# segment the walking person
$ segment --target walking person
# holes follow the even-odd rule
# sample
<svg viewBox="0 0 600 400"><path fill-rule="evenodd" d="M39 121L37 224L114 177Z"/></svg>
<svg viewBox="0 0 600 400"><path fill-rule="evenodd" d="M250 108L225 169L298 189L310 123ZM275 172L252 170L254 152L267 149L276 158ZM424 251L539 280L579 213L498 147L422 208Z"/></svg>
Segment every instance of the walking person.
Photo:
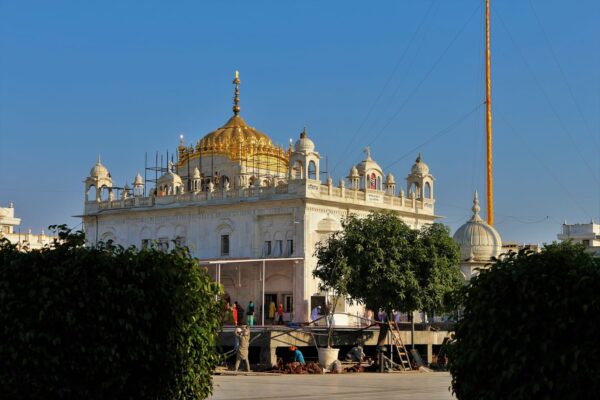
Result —
<svg viewBox="0 0 600 400"><path fill-rule="evenodd" d="M245 325L241 327L239 334L236 329L236 336L238 336L240 344L237 353L235 364L234 371L238 371L239 367L241 361L244 361L246 367L246 371L250 373L249 354L250 335L250 331L249 326Z"/></svg>
<svg viewBox="0 0 600 400"><path fill-rule="evenodd" d="M277 314L278 320L277 324L279 325L283 325L283 319L284 311L283 304L279 304L279 308L277 310Z"/></svg>
<svg viewBox="0 0 600 400"><path fill-rule="evenodd" d="M255 307L253 301L250 301L247 308L246 312L249 326L252 327L254 326L254 317Z"/></svg>

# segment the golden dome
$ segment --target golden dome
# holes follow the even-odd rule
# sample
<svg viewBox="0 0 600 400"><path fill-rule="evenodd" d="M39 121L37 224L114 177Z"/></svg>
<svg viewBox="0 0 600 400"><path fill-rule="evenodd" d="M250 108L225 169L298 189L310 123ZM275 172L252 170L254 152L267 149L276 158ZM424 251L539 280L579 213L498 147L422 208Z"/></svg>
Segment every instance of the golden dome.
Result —
<svg viewBox="0 0 600 400"><path fill-rule="evenodd" d="M202 150L221 145L226 146L235 146L255 145L273 147L272 140L265 134L252 127L248 126L242 117L238 115L234 115L221 127L216 130L205 135L198 143Z"/></svg>
<svg viewBox="0 0 600 400"><path fill-rule="evenodd" d="M264 133L248 125L240 115L239 94L239 75L237 71L234 80L235 90L233 111L234 115L221 127L207 134L193 146L187 147L180 141L178 165L183 166L184 162L189 159L215 155L224 155L233 161L239 161L251 159L255 165L264 165L266 169L274 169L285 171L289 162L290 150L286 150L281 146L273 144L272 140Z"/></svg>

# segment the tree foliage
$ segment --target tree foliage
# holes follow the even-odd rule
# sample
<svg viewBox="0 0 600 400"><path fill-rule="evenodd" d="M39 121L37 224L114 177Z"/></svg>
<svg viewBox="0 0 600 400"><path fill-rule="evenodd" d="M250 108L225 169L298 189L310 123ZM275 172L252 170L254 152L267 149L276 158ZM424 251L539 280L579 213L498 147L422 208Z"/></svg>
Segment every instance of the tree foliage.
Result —
<svg viewBox="0 0 600 400"><path fill-rule="evenodd" d="M597 399L600 387L600 354L598 324L600 317L600 262L587 254L582 246L569 243L547 245L539 255L524 251L513 253L498 261L488 270L484 270L465 287L466 295L464 318L457 324L454 342L450 350L453 389L459 399Z"/></svg>
<svg viewBox="0 0 600 400"><path fill-rule="evenodd" d="M221 304L217 298L221 290L184 248L168 253L152 249L139 250L108 246L85 247L82 232L72 233L61 226L59 234L61 241L48 248L22 253L6 242L0 245L0 371L0 383L3 398L26 399L44 398L127 399L173 399L206 398L212 390L212 373L217 363L216 340L220 328Z"/></svg>
<svg viewBox="0 0 600 400"><path fill-rule="evenodd" d="M366 218L351 216L342 222L343 229L317 245L315 254L319 261L312 275L322 280L322 288L333 290L360 303L373 310L383 309L390 315L392 309L404 312L410 312L416 310L437 311L445 311L452 308L453 293L462 286L459 268L459 254L457 245L449 235L448 228L440 224L434 224L415 231L409 227L394 213L385 213L372 213Z"/></svg>

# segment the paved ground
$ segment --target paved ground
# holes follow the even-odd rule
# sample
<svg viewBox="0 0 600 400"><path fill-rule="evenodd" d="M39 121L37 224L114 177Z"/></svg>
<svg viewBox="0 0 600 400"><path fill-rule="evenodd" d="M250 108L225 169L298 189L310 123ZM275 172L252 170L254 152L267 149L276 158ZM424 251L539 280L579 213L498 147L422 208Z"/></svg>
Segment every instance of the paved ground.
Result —
<svg viewBox="0 0 600 400"><path fill-rule="evenodd" d="M328 399L332 400L339 399L349 400L354 399L375 399L379 400L394 399L408 399L445 400L454 399L448 389L451 379L449 374L440 372L430 373L416 373L396 373L391 374L367 373L332 375L280 375L270 376L218 375L214 377L214 395L208 399L214 400L237 399L262 399L266 400L275 399Z"/></svg>

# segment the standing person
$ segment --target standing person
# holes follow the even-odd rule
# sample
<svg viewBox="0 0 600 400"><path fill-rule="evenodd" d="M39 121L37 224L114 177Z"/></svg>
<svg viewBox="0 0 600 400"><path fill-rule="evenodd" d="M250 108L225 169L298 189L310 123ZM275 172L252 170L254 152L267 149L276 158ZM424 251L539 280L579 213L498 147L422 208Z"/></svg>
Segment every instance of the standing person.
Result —
<svg viewBox="0 0 600 400"><path fill-rule="evenodd" d="M236 334L239 338L240 343L236 358L234 370L237 372L241 361L244 361L246 366L246 371L250 373L249 355L250 331L248 326L244 325L241 329L239 335L236 329Z"/></svg>
<svg viewBox="0 0 600 400"><path fill-rule="evenodd" d="M292 353L293 358L292 361L293 362L298 362L303 365L305 365L305 360L301 351L295 346L290 346L289 349Z"/></svg>
<svg viewBox="0 0 600 400"><path fill-rule="evenodd" d="M246 325L245 315L245 311L241 304L238 303L237 305L238 313L238 323L241 325Z"/></svg>
<svg viewBox="0 0 600 400"><path fill-rule="evenodd" d="M268 314L272 324L274 324L275 321L276 305L274 301L271 301L269 305Z"/></svg>
<svg viewBox="0 0 600 400"><path fill-rule="evenodd" d="M277 324L279 325L283 325L283 317L284 313L283 304L279 304L279 308L277 310L278 321Z"/></svg>
<svg viewBox="0 0 600 400"><path fill-rule="evenodd" d="M367 326L372 324L373 322L373 317L374 315L373 310L369 309L367 309L366 314Z"/></svg>
<svg viewBox="0 0 600 400"><path fill-rule="evenodd" d="M248 325L251 327L255 326L254 325L254 311L255 307L253 301L250 301L247 308L246 312L248 320Z"/></svg>
<svg viewBox="0 0 600 400"><path fill-rule="evenodd" d="M314 307L312 311L311 312L311 322L315 323L315 325L318 323L314 322L319 318L319 314L321 309L321 306L319 305L315 307Z"/></svg>
<svg viewBox="0 0 600 400"><path fill-rule="evenodd" d="M236 327L238 324L238 306L237 301L233 304L232 308L233 322Z"/></svg>

